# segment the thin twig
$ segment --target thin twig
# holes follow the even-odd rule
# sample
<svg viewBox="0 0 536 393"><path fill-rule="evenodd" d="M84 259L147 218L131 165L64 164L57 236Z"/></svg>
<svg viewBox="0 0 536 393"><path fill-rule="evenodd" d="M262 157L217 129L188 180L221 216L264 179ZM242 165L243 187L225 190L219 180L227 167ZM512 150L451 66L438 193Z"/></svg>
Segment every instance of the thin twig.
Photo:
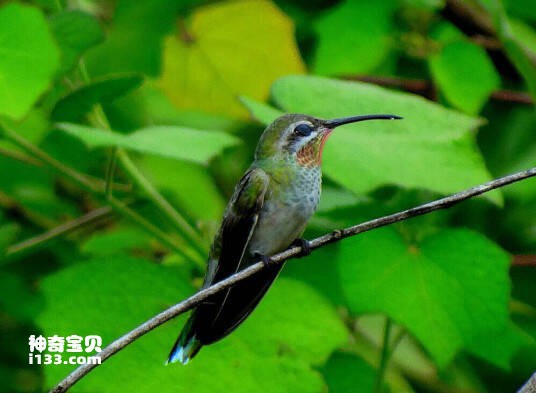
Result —
<svg viewBox="0 0 536 393"><path fill-rule="evenodd" d="M392 327L392 323L391 318L387 317L385 322L384 329L384 333L383 337L381 355L378 369L376 379L374 390L375 393L381 393L383 389L384 378L386 370L390 355L390 348L389 350L390 342L390 336Z"/></svg>
<svg viewBox="0 0 536 393"><path fill-rule="evenodd" d="M91 192L101 192L100 187L96 185L84 175L70 167L65 165L49 155L44 151L21 136L16 132L7 127L2 127L4 135L7 139L20 147L41 161L47 164L77 183L84 188Z"/></svg>
<svg viewBox="0 0 536 393"><path fill-rule="evenodd" d="M432 84L428 81L420 79L408 79L396 77L382 76L347 75L345 75L344 79L360 81L388 87L396 87L406 91L421 95L425 95L432 90ZM530 105L534 103L531 97L528 93L510 90L496 90L491 93L490 98L499 101Z"/></svg>
<svg viewBox="0 0 536 393"><path fill-rule="evenodd" d="M181 245L176 242L174 238L170 236L164 231L157 226L140 215L134 210L127 206L126 204L112 196L105 199L114 209L130 220L138 225L151 235L155 237L167 247L188 260L194 261L198 261L199 257L197 253L194 253L192 249L187 247L181 247Z"/></svg>
<svg viewBox="0 0 536 393"><path fill-rule="evenodd" d="M0 155L31 165L38 167L42 167L46 163L27 154L15 150L11 150L6 148L0 147ZM110 183L110 187L115 191L128 192L132 191L132 186L129 184L114 183ZM95 183L95 187L99 187L105 190L105 182L98 178L87 174L82 174L80 175L86 177L91 182Z"/></svg>
<svg viewBox="0 0 536 393"><path fill-rule="evenodd" d="M160 193L156 188L141 172L122 148L117 148L117 156L123 170L128 173L131 178L161 210L170 220L179 231L181 236L190 243L198 256L192 259L197 263L199 267L204 268L204 257L208 247L205 248L202 238L198 233L187 221Z"/></svg>
<svg viewBox="0 0 536 393"><path fill-rule="evenodd" d="M330 232L309 242L312 251L328 244L352 236L413 217L418 216L437 210L447 208L464 200L527 178L536 176L536 167L505 176L438 200L406 210L343 229ZM261 271L266 265L262 262L258 262L245 269L207 288L200 291L188 298L158 314L111 343L99 353L101 363L148 332L179 315L193 308L211 296ZM98 365L87 363L77 368L50 391L53 393L58 393L66 391ZM271 258L273 264L281 264L290 258L298 256L302 251L301 246L294 246L276 255Z"/></svg>
<svg viewBox="0 0 536 393"><path fill-rule="evenodd" d="M54 227L56 224L56 222L48 217L35 211L30 210L24 206L16 199L0 190L0 207L8 212L8 213L35 225L42 228L47 229Z"/></svg>
<svg viewBox="0 0 536 393"><path fill-rule="evenodd" d="M5 254L6 257L11 257L19 253L28 251L30 249L36 247L45 242L58 237L86 225L97 221L109 215L112 211L111 207L106 206L94 210L82 216L54 227L48 231L8 247Z"/></svg>
<svg viewBox="0 0 536 393"><path fill-rule="evenodd" d="M4 136L9 140L33 155L47 165L66 177L77 183L79 186L100 197L104 197L108 204L123 215L136 223L176 253L200 264L202 263L203 259L199 252L190 248L180 246L172 237L140 215L120 200L112 196L107 197L104 194L104 188L93 184L85 175L62 163L51 156L43 150L28 141L9 128L3 127Z"/></svg>
<svg viewBox="0 0 536 393"><path fill-rule="evenodd" d="M113 179L116 167L117 150L114 146L110 151L109 155L109 159L106 170L105 177L105 194L107 198L112 196L112 189Z"/></svg>
<svg viewBox="0 0 536 393"><path fill-rule="evenodd" d="M2 147L0 147L0 155L28 164L36 166L42 166L43 164L41 161L37 160L30 156L24 153L14 150L9 149Z"/></svg>
<svg viewBox="0 0 536 393"><path fill-rule="evenodd" d="M529 254L525 255L514 255L512 261L512 266L521 267L536 267L536 255L532 255Z"/></svg>

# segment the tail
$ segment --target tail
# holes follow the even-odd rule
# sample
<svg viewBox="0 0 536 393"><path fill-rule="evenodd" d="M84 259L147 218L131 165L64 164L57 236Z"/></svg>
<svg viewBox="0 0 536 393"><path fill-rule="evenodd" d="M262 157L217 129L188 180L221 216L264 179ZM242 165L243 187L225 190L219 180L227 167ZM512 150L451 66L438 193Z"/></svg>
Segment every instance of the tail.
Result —
<svg viewBox="0 0 536 393"><path fill-rule="evenodd" d="M191 317L186 324L181 332L170 353L166 364L172 363L178 361L185 365L197 354L203 345L196 337L195 334L191 331L192 321Z"/></svg>

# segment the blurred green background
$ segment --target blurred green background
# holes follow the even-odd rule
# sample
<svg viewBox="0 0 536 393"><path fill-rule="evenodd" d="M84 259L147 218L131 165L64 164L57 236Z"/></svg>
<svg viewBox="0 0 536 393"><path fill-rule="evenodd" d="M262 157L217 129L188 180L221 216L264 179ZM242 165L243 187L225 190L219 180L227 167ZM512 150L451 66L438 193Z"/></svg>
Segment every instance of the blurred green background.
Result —
<svg viewBox="0 0 536 393"><path fill-rule="evenodd" d="M41 392L52 387L72 370L72 365L28 365L29 335L101 335L105 345L168 306L194 293L202 282L205 256L232 189L252 160L254 148L265 125L281 112L305 113L325 118L372 113L393 113L405 117L402 122L374 122L345 127L332 135L323 155L324 184L321 205L304 237L308 238L432 200L536 164L536 3L531 0L444 0L332 1L322 0L180 1L36 0L0 2L0 278L3 295L0 300L0 388L7 392ZM324 247L304 259L290 261L255 313L231 337L204 349L188 367L162 365L185 319L185 315L149 333L85 377L72 392L418 392L514 392L536 368L536 180L530 179L451 208Z"/></svg>

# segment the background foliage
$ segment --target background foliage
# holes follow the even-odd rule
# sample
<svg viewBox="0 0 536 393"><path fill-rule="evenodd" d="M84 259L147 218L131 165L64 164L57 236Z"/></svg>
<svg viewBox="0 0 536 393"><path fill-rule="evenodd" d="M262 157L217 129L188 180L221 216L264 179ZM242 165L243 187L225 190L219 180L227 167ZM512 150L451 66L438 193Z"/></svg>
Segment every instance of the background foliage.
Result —
<svg viewBox="0 0 536 393"><path fill-rule="evenodd" d="M211 1L35 0L0 4L0 279L1 381L6 392L40 392L60 381L73 367L28 365L28 335L100 334L106 344L158 312L193 293L201 282L206 252L232 188L251 161L255 145L264 125L282 112L299 112L325 117L382 112L403 115L404 121L362 123L336 131L326 146L324 157L324 189L320 208L308 227L306 238L422 203L536 163L536 30L536 4L530 0L415 0L363 1L291 0ZM534 178L442 212L404 222L326 247L299 261L291 261L255 313L231 337L204 349L190 366L161 366L184 321L184 316L148 334L93 372L72 389L79 392L221 392L504 392L516 390L536 368L536 183ZM382 386L378 386L381 350L392 355ZM381 339L387 326L390 340ZM69 222L68 231L56 230Z"/></svg>

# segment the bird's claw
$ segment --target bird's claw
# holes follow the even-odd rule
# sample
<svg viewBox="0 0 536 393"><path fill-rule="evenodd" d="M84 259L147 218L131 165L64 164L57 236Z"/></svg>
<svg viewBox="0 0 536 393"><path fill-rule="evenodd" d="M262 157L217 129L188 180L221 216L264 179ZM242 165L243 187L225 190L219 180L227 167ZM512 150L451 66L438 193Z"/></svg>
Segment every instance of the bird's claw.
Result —
<svg viewBox="0 0 536 393"><path fill-rule="evenodd" d="M311 250L310 243L309 241L303 238L297 238L292 242L291 246L297 247L301 247L301 250L298 256L298 257L302 257L307 256L311 254Z"/></svg>
<svg viewBox="0 0 536 393"><path fill-rule="evenodd" d="M273 263L273 262L272 258L267 255L262 254L257 252L255 252L254 255L254 257L261 260L264 266L264 268L266 268L270 267Z"/></svg>

